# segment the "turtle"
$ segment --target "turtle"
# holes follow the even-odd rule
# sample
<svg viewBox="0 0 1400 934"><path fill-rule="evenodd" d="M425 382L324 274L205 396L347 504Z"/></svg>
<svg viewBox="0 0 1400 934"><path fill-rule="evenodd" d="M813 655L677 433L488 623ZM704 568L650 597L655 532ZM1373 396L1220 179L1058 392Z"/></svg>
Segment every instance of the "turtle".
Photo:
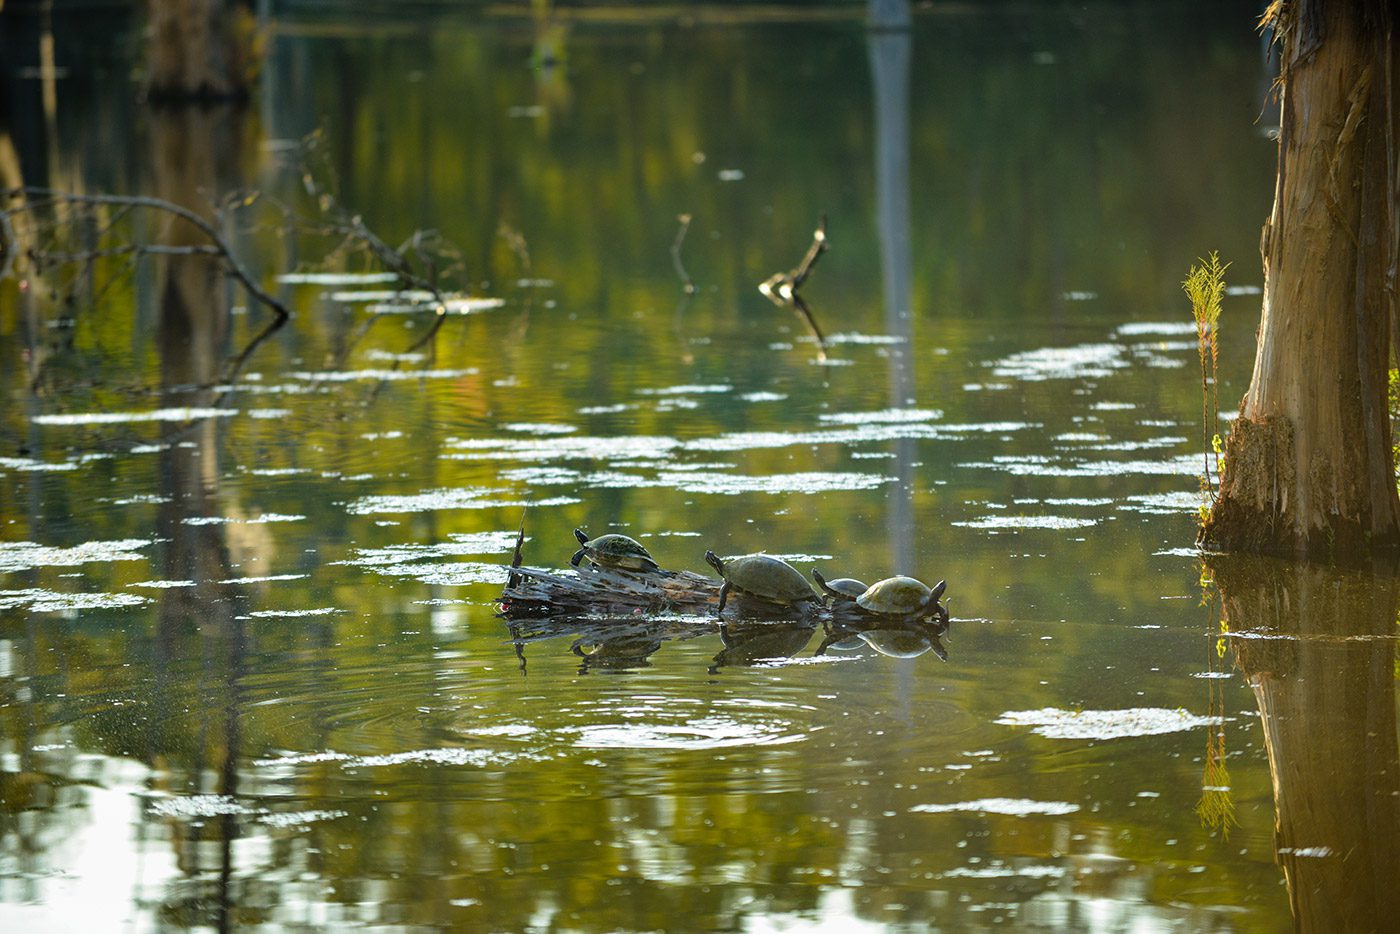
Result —
<svg viewBox="0 0 1400 934"><path fill-rule="evenodd" d="M897 576L877 582L855 599L857 605L869 612L879 615L922 618L932 613L941 617L946 613L937 601L946 588L946 581L941 581L931 589L915 578L904 576Z"/></svg>
<svg viewBox="0 0 1400 934"><path fill-rule="evenodd" d="M821 590L832 597L834 601L854 601L868 590L868 585L861 581L849 578L841 578L828 581L814 568L811 573Z"/></svg>
<svg viewBox="0 0 1400 934"><path fill-rule="evenodd" d="M573 555L570 562L576 568L585 556L594 564L602 567L638 571L660 571L659 567L645 547L631 537L617 533L607 534L591 539L580 529L575 529L574 533L582 547Z"/></svg>
<svg viewBox="0 0 1400 934"><path fill-rule="evenodd" d="M739 591L776 604L796 604L806 601L819 601L818 597L800 572L781 559L765 554L750 554L722 560L712 551L706 551L705 559L724 578L719 594L718 613L722 613L729 591Z"/></svg>

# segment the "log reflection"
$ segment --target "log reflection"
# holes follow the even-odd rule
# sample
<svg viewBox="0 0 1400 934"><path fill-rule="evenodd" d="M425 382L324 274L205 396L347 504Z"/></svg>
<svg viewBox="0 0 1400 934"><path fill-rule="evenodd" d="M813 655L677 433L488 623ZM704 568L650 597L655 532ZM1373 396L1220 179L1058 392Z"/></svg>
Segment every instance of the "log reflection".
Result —
<svg viewBox="0 0 1400 934"><path fill-rule="evenodd" d="M1259 559L1212 557L1207 563L1220 589L1234 657L1254 691L1263 726L1275 800L1275 848L1288 888L1295 927L1300 930L1377 930L1387 928L1400 910L1400 891L1393 874L1400 861L1400 758L1396 736L1395 644L1398 580L1393 577Z"/></svg>

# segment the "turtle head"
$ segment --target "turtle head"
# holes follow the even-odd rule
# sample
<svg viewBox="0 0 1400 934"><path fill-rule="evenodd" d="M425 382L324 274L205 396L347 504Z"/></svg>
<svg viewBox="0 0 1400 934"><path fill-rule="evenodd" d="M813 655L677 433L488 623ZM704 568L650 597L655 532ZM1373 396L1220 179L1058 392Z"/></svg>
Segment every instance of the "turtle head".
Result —
<svg viewBox="0 0 1400 934"><path fill-rule="evenodd" d="M724 563L712 550L708 550L705 555L705 559L722 577L724 573Z"/></svg>
<svg viewBox="0 0 1400 934"><path fill-rule="evenodd" d="M589 537L579 528L574 528L574 534L580 544L585 545L589 542Z"/></svg>
<svg viewBox="0 0 1400 934"><path fill-rule="evenodd" d="M821 588L827 589L826 581L817 569L813 568L811 571L812 576Z"/></svg>
<svg viewBox="0 0 1400 934"><path fill-rule="evenodd" d="M932 611L941 617L946 616L946 611L940 606L938 601L946 590L947 585L945 580L940 580L931 590L924 603L924 612Z"/></svg>

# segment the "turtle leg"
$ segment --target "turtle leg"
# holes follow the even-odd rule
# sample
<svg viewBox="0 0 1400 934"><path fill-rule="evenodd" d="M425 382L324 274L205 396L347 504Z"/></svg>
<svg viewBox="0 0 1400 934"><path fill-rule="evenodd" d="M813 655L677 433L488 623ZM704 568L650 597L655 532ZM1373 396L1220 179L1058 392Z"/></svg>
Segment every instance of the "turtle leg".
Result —
<svg viewBox="0 0 1400 934"><path fill-rule="evenodd" d="M581 561L586 553L586 549L581 548L575 552L570 561L571 566L576 568L579 567Z"/></svg>
<svg viewBox="0 0 1400 934"><path fill-rule="evenodd" d="M726 580L721 586L719 593L719 600L717 612L717 616L721 615L725 606L730 588L730 583Z"/></svg>

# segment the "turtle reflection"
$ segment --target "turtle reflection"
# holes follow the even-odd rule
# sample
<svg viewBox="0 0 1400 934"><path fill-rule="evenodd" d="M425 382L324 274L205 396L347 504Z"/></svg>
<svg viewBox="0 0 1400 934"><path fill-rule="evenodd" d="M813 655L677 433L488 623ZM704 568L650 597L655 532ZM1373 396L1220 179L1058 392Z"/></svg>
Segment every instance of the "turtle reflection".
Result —
<svg viewBox="0 0 1400 934"><path fill-rule="evenodd" d="M720 628L720 634L724 647L714 658L710 673L716 673L719 668L730 666L748 666L777 663L795 656L805 648L816 632L816 626L799 623L746 622L742 623L723 623Z"/></svg>
<svg viewBox="0 0 1400 934"><path fill-rule="evenodd" d="M625 630L601 639L592 634L580 636L571 644L570 650L582 660L579 670L581 674L594 669L621 670L650 667L649 657L662 647L665 637L648 630Z"/></svg>
<svg viewBox="0 0 1400 934"><path fill-rule="evenodd" d="M591 671L627 671L651 666L650 657L669 641L681 641L712 633L715 628L710 620L691 617L656 618L604 616L587 616L571 614L515 620L510 623L511 641L515 646L522 673L526 667L526 646L539 641L574 636L569 650L581 659L579 673L585 674Z"/></svg>
<svg viewBox="0 0 1400 934"><path fill-rule="evenodd" d="M838 615L825 624L826 635L813 654L821 657L830 651L851 652L866 646L883 655L898 658L912 658L922 656L930 651L946 662L949 656L942 640L947 634L947 625L941 619L937 622L891 619Z"/></svg>

